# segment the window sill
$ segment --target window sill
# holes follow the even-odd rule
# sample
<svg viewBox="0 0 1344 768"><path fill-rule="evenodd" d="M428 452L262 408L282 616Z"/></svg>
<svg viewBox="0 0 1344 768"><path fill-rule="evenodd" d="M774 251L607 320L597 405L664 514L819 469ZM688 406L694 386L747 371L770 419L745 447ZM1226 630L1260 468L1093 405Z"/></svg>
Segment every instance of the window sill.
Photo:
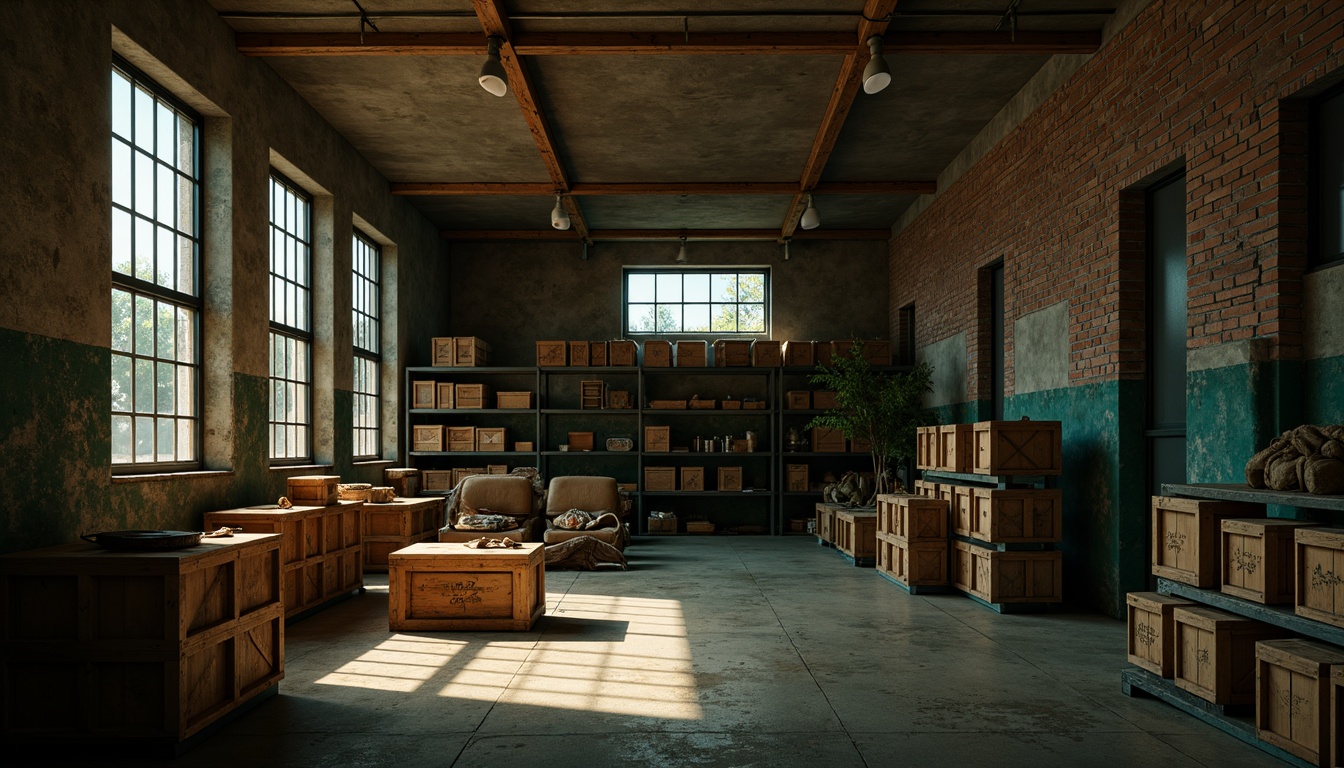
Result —
<svg viewBox="0 0 1344 768"><path fill-rule="evenodd" d="M395 460L372 459L366 460L357 460L352 462L352 466L359 467L372 467L379 466L390 467L395 466L396 462Z"/></svg>
<svg viewBox="0 0 1344 768"><path fill-rule="evenodd" d="M269 470L273 472L286 472L298 470L330 470L334 469L334 465L328 464L283 464L281 465L273 465L269 466Z"/></svg>
<svg viewBox="0 0 1344 768"><path fill-rule="evenodd" d="M175 480L188 480L204 478L229 477L234 475L233 470L197 470L193 471L168 472L137 474L120 474L112 475L112 484L127 484Z"/></svg>

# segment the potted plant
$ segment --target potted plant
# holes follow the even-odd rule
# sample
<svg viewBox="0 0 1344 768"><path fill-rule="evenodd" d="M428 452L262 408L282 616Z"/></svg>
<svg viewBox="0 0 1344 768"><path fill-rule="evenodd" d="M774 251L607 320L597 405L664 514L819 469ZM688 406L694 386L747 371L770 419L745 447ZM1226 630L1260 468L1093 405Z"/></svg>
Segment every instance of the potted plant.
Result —
<svg viewBox="0 0 1344 768"><path fill-rule="evenodd" d="M841 430L847 438L867 440L870 447L877 494L903 490L899 479L887 476L889 462L915 457L915 427L934 422L933 416L923 405L924 395L931 391L932 366L921 362L907 372L877 371L863 356L861 342L855 340L848 354L833 356L830 366L820 365L810 379L811 383L836 393L836 406L813 418L806 428L820 427Z"/></svg>

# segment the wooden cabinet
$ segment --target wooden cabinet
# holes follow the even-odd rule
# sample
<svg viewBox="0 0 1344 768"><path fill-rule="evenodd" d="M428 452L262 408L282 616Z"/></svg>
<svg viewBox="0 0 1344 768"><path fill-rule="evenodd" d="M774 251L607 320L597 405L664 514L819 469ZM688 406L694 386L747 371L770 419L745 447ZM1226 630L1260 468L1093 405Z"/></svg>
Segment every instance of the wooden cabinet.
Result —
<svg viewBox="0 0 1344 768"><path fill-rule="evenodd" d="M111 552L83 542L0 556L0 737L7 743L66 745L84 742L132 742L177 752L177 745L268 692L283 678L283 607L281 601L281 535L238 534L177 551L144 553Z"/></svg>

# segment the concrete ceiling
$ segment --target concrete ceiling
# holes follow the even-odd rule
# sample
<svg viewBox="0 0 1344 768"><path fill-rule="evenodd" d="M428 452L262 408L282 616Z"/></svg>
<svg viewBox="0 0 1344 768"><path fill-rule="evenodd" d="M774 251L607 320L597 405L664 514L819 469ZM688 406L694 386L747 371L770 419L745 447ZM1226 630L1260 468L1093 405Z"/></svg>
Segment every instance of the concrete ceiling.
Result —
<svg viewBox="0 0 1344 768"><path fill-rule="evenodd" d="M862 19L871 9L891 8L893 0L690 0L672 9L656 0L360 0L371 24L362 30L354 0L210 0L239 36L240 51L262 56L378 169L442 229L546 234L555 192L564 192L577 226L564 236L600 236L603 232L751 230L793 236L807 193L812 191L823 225L809 236L861 229L868 236L888 228L1055 52L1094 49L1116 0L900 0L890 20ZM475 83L485 53L485 29L506 30L505 65L512 73L509 96L494 98ZM893 84L876 95L862 93L857 76L869 59L863 37L884 34ZM741 46L736 55L677 50L712 38ZM593 33L616 33L626 44L617 52L588 49ZM656 184L660 189L597 189L586 184ZM705 189L704 184L772 183L769 187ZM920 182L854 190L847 182ZM400 189L401 182L435 185L430 189ZM789 48L806 37L809 49Z"/></svg>

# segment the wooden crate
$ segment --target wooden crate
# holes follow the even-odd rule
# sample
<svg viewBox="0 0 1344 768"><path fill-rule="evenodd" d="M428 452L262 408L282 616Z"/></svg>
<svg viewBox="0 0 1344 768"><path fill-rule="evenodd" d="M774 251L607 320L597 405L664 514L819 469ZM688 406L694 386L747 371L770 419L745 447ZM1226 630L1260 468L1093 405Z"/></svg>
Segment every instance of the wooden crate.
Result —
<svg viewBox="0 0 1344 768"><path fill-rule="evenodd" d="M687 410L687 400L667 400L655 399L648 402L648 408L652 410Z"/></svg>
<svg viewBox="0 0 1344 768"><path fill-rule="evenodd" d="M607 407L611 409L629 409L633 408L633 399L629 390L621 390L609 389L607 392Z"/></svg>
<svg viewBox="0 0 1344 768"><path fill-rule="evenodd" d="M412 409L434 409L436 405L436 382L429 380L412 381L411 404Z"/></svg>
<svg viewBox="0 0 1344 768"><path fill-rule="evenodd" d="M423 490L428 491L447 491L453 488L451 470L426 470L422 471Z"/></svg>
<svg viewBox="0 0 1344 768"><path fill-rule="evenodd" d="M844 434L841 430L821 427L814 427L811 431L812 452L825 452L844 453L846 448L846 440Z"/></svg>
<svg viewBox="0 0 1344 768"><path fill-rule="evenodd" d="M845 507L830 503L819 503L815 504L816 523L814 528L819 544L830 546L834 541L834 532L835 513Z"/></svg>
<svg viewBox="0 0 1344 768"><path fill-rule="evenodd" d="M696 396L687 402L691 410L715 410L718 402L714 399L706 399Z"/></svg>
<svg viewBox="0 0 1344 768"><path fill-rule="evenodd" d="M676 490L676 480L677 472L675 467L647 466L644 469L644 492L664 492Z"/></svg>
<svg viewBox="0 0 1344 768"><path fill-rule="evenodd" d="M648 367L672 367L672 348L670 342L663 340L650 340L643 341L643 366Z"/></svg>
<svg viewBox="0 0 1344 768"><path fill-rule="evenodd" d="M903 494L894 496L890 533L902 542L927 541L942 541L948 538L949 522L948 524L949 510L947 503L941 500Z"/></svg>
<svg viewBox="0 0 1344 768"><path fill-rule="evenodd" d="M636 366L638 361L638 345L632 340L614 340L609 342L609 365L614 366L620 366L629 367Z"/></svg>
<svg viewBox="0 0 1344 768"><path fill-rule="evenodd" d="M752 340L728 340L720 339L713 342L714 352L714 362L716 367L746 367L752 365Z"/></svg>
<svg viewBox="0 0 1344 768"><path fill-rule="evenodd" d="M455 367L454 337L433 337L431 341L431 365L435 367Z"/></svg>
<svg viewBox="0 0 1344 768"><path fill-rule="evenodd" d="M1219 552L1222 519L1238 517L1263 517L1264 505L1156 496L1152 500L1152 574L1202 588L1217 587L1220 581Z"/></svg>
<svg viewBox="0 0 1344 768"><path fill-rule="evenodd" d="M436 384L436 390L435 407L439 409L455 409L455 385L450 382L440 382Z"/></svg>
<svg viewBox="0 0 1344 768"><path fill-rule="evenodd" d="M965 473L970 472L973 463L971 453L973 425L967 424L950 424L938 426L936 468L942 471Z"/></svg>
<svg viewBox="0 0 1344 768"><path fill-rule="evenodd" d="M568 344L564 341L536 341L537 367L562 367L567 364L568 356Z"/></svg>
<svg viewBox="0 0 1344 768"><path fill-rule="evenodd" d="M1176 607L1195 605L1191 601L1154 592L1132 592L1127 594L1127 656L1129 663L1167 679L1173 678L1175 645L1174 612Z"/></svg>
<svg viewBox="0 0 1344 768"><path fill-rule="evenodd" d="M479 383L459 383L454 385L455 409L485 409L494 403L492 386Z"/></svg>
<svg viewBox="0 0 1344 768"><path fill-rule="evenodd" d="M938 498L938 483L921 479L915 481L913 485L915 494L921 496L928 498Z"/></svg>
<svg viewBox="0 0 1344 768"><path fill-rule="evenodd" d="M833 391L816 391L812 393L812 408L819 410L833 409L838 408L838 402L837 393Z"/></svg>
<svg viewBox="0 0 1344 768"><path fill-rule="evenodd" d="M644 426L644 446L643 450L646 452L667 452L671 450L670 443L670 426Z"/></svg>
<svg viewBox="0 0 1344 768"><path fill-rule="evenodd" d="M875 563L876 555L876 536L877 512L848 509L840 509L835 512L834 527L836 548L854 560L855 566Z"/></svg>
<svg viewBox="0 0 1344 768"><path fill-rule="evenodd" d="M543 544L525 542L520 549L470 549L459 543L422 542L389 554L389 630L394 631L507 630L526 631L546 612Z"/></svg>
<svg viewBox="0 0 1344 768"><path fill-rule="evenodd" d="M505 464L491 464L486 466L486 474L491 475L505 475L509 474L509 467Z"/></svg>
<svg viewBox="0 0 1344 768"><path fill-rule="evenodd" d="M386 503L366 503L361 510L362 532L363 572L386 572L388 568L388 556L391 552L421 541L434 540L443 523L445 499L441 497L418 499L401 499Z"/></svg>
<svg viewBox="0 0 1344 768"><path fill-rule="evenodd" d="M1332 677L1335 669L1344 670L1344 649L1309 640L1294 638L1258 642L1255 648L1256 680L1256 737L1316 765L1331 765L1332 705Z"/></svg>
<svg viewBox="0 0 1344 768"><path fill-rule="evenodd" d="M1058 421L1032 421L1024 419L1019 421L985 421L974 424L973 441L973 471L979 474L1002 475L1058 475L1062 473L1062 424Z"/></svg>
<svg viewBox="0 0 1344 768"><path fill-rule="evenodd" d="M1296 573L1295 612L1299 615L1339 627L1344 627L1344 528L1311 527L1298 529L1294 532Z"/></svg>
<svg viewBox="0 0 1344 768"><path fill-rule="evenodd" d="M485 467L461 467L452 469L452 486L455 488L467 477L475 475L482 475L487 474Z"/></svg>
<svg viewBox="0 0 1344 768"><path fill-rule="evenodd" d="M567 432L567 442L570 451L593 451L595 447L595 434L590 431L576 431L572 432Z"/></svg>
<svg viewBox="0 0 1344 768"><path fill-rule="evenodd" d="M972 487L948 484L940 487L951 490L949 507L952 520L952 529L957 535L969 537L974 529L974 493L976 489Z"/></svg>
<svg viewBox="0 0 1344 768"><path fill-rule="evenodd" d="M652 534L676 534L678 530L676 516L667 518L659 518L649 517L647 520L647 533Z"/></svg>
<svg viewBox="0 0 1344 768"><path fill-rule="evenodd" d="M488 365L491 348L488 343L477 337L454 337L454 365L461 367L476 367Z"/></svg>
<svg viewBox="0 0 1344 768"><path fill-rule="evenodd" d="M934 426L916 427L916 468L922 470L933 470L938 468L938 444L939 426Z"/></svg>
<svg viewBox="0 0 1344 768"><path fill-rule="evenodd" d="M497 409L529 409L533 408L534 398L534 393L530 391L518 391L514 392L496 392L496 405Z"/></svg>
<svg viewBox="0 0 1344 768"><path fill-rule="evenodd" d="M421 488L421 470L416 468L399 467L401 468L384 468L383 473L384 484L393 488L396 495L400 497L414 497L418 495Z"/></svg>
<svg viewBox="0 0 1344 768"><path fill-rule="evenodd" d="M866 438L860 437L855 437L850 440L849 451L855 453L871 453L872 449L872 442Z"/></svg>
<svg viewBox="0 0 1344 768"><path fill-rule="evenodd" d="M711 534L715 532L716 526L713 522L707 521L695 521L693 520L686 523L686 532L689 534Z"/></svg>
<svg viewBox="0 0 1344 768"><path fill-rule="evenodd" d="M589 343L589 365L595 367L605 367L609 365L608 361L609 357L609 346L607 341L595 341Z"/></svg>
<svg viewBox="0 0 1344 768"><path fill-rule="evenodd" d="M707 352L707 343L702 340L680 340L675 343L675 362L678 367L706 367L708 363Z"/></svg>
<svg viewBox="0 0 1344 768"><path fill-rule="evenodd" d="M872 366L890 366L892 362L891 342L887 340L863 340L861 344L861 352L865 360Z"/></svg>
<svg viewBox="0 0 1344 768"><path fill-rule="evenodd" d="M568 341L568 364L572 367L588 367L590 364L590 345L588 341Z"/></svg>
<svg viewBox="0 0 1344 768"><path fill-rule="evenodd" d="M125 739L124 747L150 745L170 749L233 714L242 704L274 687L284 676L284 633L279 535L239 534L226 539L206 539L199 546L167 552L112 552L81 542L0 556L0 701L0 738L7 754L20 745L42 748L47 756L72 747L103 747Z"/></svg>
<svg viewBox="0 0 1344 768"><path fill-rule="evenodd" d="M805 492L809 490L810 481L809 476L809 465L805 464L788 464L786 467L786 490L792 492Z"/></svg>
<svg viewBox="0 0 1344 768"><path fill-rule="evenodd" d="M1058 489L995 489L975 488L972 493L970 518L972 525L969 535L979 540L995 543L1054 543L1062 540L1062 491Z"/></svg>
<svg viewBox="0 0 1344 768"><path fill-rule="evenodd" d="M794 390L785 392L785 408L789 410L807 410L811 408L811 391L805 390Z"/></svg>
<svg viewBox="0 0 1344 768"><path fill-rule="evenodd" d="M470 452L476 450L476 428L468 426L447 426L445 430L445 439L447 450L451 452Z"/></svg>
<svg viewBox="0 0 1344 768"><path fill-rule="evenodd" d="M514 452L533 452L535 449L535 445L533 441L516 441L514 444Z"/></svg>
<svg viewBox="0 0 1344 768"><path fill-rule="evenodd" d="M725 399L721 401L721 408L724 410L741 410L742 401Z"/></svg>
<svg viewBox="0 0 1344 768"><path fill-rule="evenodd" d="M991 604L1001 605L1026 603L1035 604L1059 603L1062 599L1062 554L1058 551L996 551L963 541L952 541L952 572L953 584L957 589Z"/></svg>
<svg viewBox="0 0 1344 768"><path fill-rule="evenodd" d="M944 587L948 585L948 546L946 541L916 541L901 543L890 537L884 538L877 539L877 568L889 577L907 587Z"/></svg>
<svg viewBox="0 0 1344 768"><path fill-rule="evenodd" d="M502 452L506 450L507 442L507 429L502 427L478 427L475 431L476 445L474 450L485 452Z"/></svg>
<svg viewBox="0 0 1344 768"><path fill-rule="evenodd" d="M340 479L339 475L301 475L287 478L286 483L286 496L296 505L324 506L334 504L338 501L339 492L338 487Z"/></svg>
<svg viewBox="0 0 1344 768"><path fill-rule="evenodd" d="M832 342L822 341L817 341L814 346L815 364L822 366L830 366L835 353L835 349Z"/></svg>
<svg viewBox="0 0 1344 768"><path fill-rule="evenodd" d="M1312 525L1312 522L1287 519L1233 519L1224 519L1221 524L1221 591L1241 598L1268 605L1293 604L1296 579L1294 531Z"/></svg>
<svg viewBox="0 0 1344 768"><path fill-rule="evenodd" d="M782 343L783 366L795 367L812 367L815 363L815 342L809 341L788 340Z"/></svg>
<svg viewBox="0 0 1344 768"><path fill-rule="evenodd" d="M680 491L704 491L706 487L704 483L705 479L703 467L681 467L679 471L680 477Z"/></svg>
<svg viewBox="0 0 1344 768"><path fill-rule="evenodd" d="M739 466L734 467L722 466L717 468L717 490L722 491L741 491L743 488L743 467Z"/></svg>
<svg viewBox="0 0 1344 768"><path fill-rule="evenodd" d="M1254 703L1256 670L1255 645L1258 641L1282 638L1291 634L1286 630L1202 605L1176 607L1173 614L1175 647L1173 677L1177 686L1214 704L1225 706L1246 706Z"/></svg>
<svg viewBox="0 0 1344 768"><path fill-rule="evenodd" d="M604 409L607 403L606 394L606 383L601 380L585 380L580 382L580 408L585 410Z"/></svg>
<svg viewBox="0 0 1344 768"><path fill-rule="evenodd" d="M362 587L362 536L361 515L364 502L344 501L328 506L297 506L282 510L273 504L204 513L205 527L212 530L224 526L238 528L249 534L281 534L280 549L284 616L288 618L315 609Z"/></svg>
<svg viewBox="0 0 1344 768"><path fill-rule="evenodd" d="M782 343L777 340L767 340L759 339L752 342L751 351L751 364L756 367L779 367L783 364Z"/></svg>
<svg viewBox="0 0 1344 768"><path fill-rule="evenodd" d="M444 432L443 425L413 425L412 450L420 452L439 452L443 450L443 444Z"/></svg>

